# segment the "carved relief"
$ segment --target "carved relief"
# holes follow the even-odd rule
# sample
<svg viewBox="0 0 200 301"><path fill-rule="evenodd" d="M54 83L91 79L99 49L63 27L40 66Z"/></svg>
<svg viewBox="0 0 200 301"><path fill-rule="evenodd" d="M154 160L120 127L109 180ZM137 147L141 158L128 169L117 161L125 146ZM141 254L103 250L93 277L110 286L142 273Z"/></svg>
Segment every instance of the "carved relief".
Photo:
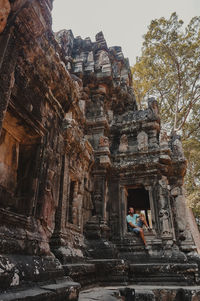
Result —
<svg viewBox="0 0 200 301"><path fill-rule="evenodd" d="M93 62L94 60L94 56L92 51L91 50L88 54L87 61L89 62Z"/></svg>
<svg viewBox="0 0 200 301"><path fill-rule="evenodd" d="M101 66L106 64L110 64L110 60L107 52L105 51L101 51L99 57L98 65Z"/></svg>
<svg viewBox="0 0 200 301"><path fill-rule="evenodd" d="M162 231L162 235L165 236L169 236L171 233L169 222L169 212L167 210L161 209L159 213L160 221L161 219Z"/></svg>
<svg viewBox="0 0 200 301"><path fill-rule="evenodd" d="M166 131L164 130L163 129L160 133L160 146L164 148L168 148L168 136Z"/></svg>
<svg viewBox="0 0 200 301"><path fill-rule="evenodd" d="M53 182L55 172L52 170L48 170L47 181L45 191L44 202L41 219L42 219L43 224L48 227L48 228L53 230L54 221L54 217L52 213L54 212L55 208L55 201L53 189L53 185L54 181Z"/></svg>
<svg viewBox="0 0 200 301"><path fill-rule="evenodd" d="M128 139L126 135L124 134L123 134L120 139L119 152L126 152L128 149Z"/></svg>
<svg viewBox="0 0 200 301"><path fill-rule="evenodd" d="M170 188L168 184L168 180L167 177L163 176L162 177L159 181L159 200L160 208L166 208L167 205L168 207L169 192L168 188L169 190Z"/></svg>
<svg viewBox="0 0 200 301"><path fill-rule="evenodd" d="M184 158L184 154L182 144L179 136L176 136L174 140L173 141L172 147L173 149L174 154L180 157L180 158Z"/></svg>
<svg viewBox="0 0 200 301"><path fill-rule="evenodd" d="M157 101L153 98L149 98L148 101L148 106L149 108L155 116L158 116L159 114L158 105Z"/></svg>
<svg viewBox="0 0 200 301"><path fill-rule="evenodd" d="M72 210L72 223L75 225L77 225L78 221L78 211L77 207L73 207Z"/></svg>
<svg viewBox="0 0 200 301"><path fill-rule="evenodd" d="M102 198L101 194L95 194L94 196L94 200L96 215L101 216L102 214Z"/></svg>
<svg viewBox="0 0 200 301"><path fill-rule="evenodd" d="M141 132L137 135L138 149L140 151L142 151L147 152L148 150L148 135L143 131Z"/></svg>
<svg viewBox="0 0 200 301"><path fill-rule="evenodd" d="M101 136L99 139L99 146L102 147L109 147L109 141L108 137L104 136Z"/></svg>

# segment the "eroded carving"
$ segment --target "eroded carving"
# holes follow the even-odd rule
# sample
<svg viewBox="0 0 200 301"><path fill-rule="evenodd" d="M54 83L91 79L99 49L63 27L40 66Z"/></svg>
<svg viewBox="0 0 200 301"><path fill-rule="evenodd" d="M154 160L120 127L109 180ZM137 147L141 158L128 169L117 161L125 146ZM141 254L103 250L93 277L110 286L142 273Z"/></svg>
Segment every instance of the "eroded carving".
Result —
<svg viewBox="0 0 200 301"><path fill-rule="evenodd" d="M139 133L137 137L138 145L138 150L141 151L147 152L148 150L148 135L143 131Z"/></svg>

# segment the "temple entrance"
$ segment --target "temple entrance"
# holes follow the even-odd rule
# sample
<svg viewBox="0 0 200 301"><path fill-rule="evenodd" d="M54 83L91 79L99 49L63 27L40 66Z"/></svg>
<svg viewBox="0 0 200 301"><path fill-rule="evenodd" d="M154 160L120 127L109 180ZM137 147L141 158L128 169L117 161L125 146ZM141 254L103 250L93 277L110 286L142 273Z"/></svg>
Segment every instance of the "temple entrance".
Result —
<svg viewBox="0 0 200 301"><path fill-rule="evenodd" d="M148 191L141 187L142 188L133 188L127 189L128 194L127 199L127 210L129 207L133 207L135 211L135 213L143 213L145 216L148 224L151 229L152 227L151 209L150 206L149 195Z"/></svg>

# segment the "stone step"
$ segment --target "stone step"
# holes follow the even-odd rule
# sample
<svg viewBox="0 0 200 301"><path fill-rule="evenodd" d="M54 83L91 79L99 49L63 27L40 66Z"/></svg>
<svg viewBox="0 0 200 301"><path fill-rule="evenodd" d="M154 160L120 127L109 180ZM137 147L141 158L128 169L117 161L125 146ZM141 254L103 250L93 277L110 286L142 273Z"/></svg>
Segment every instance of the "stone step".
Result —
<svg viewBox="0 0 200 301"><path fill-rule="evenodd" d="M126 287L96 287L89 289L81 291L79 297L79 301L97 301L108 300L113 301L122 300L123 297L119 296L128 296L131 298L127 300L151 301L171 300L169 301L200 300L200 286L183 286L185 287L177 286L170 286L162 285L164 286L152 285L130 285ZM129 295L133 296L132 299Z"/></svg>
<svg viewBox="0 0 200 301"><path fill-rule="evenodd" d="M96 278L96 268L94 263L75 263L73 264L67 264L63 265L63 270L64 268L65 275L70 277L75 281L79 282L79 283L84 286L95 283Z"/></svg>
<svg viewBox="0 0 200 301"><path fill-rule="evenodd" d="M143 283L153 283L184 284L195 284L197 279L198 271L198 265L194 263L193 264L189 263L143 263L145 264L138 263L138 264L134 263L129 265L129 281L132 283L142 284Z"/></svg>
<svg viewBox="0 0 200 301"><path fill-rule="evenodd" d="M63 279L56 281L56 283L47 284L43 284L27 288L22 289L22 288L15 289L1 293L0 294L0 301L55 301L77 301L78 299L80 288L80 284L72 281L64 280L66 279Z"/></svg>
<svg viewBox="0 0 200 301"><path fill-rule="evenodd" d="M81 283L82 287L98 284L103 285L112 285L133 283L138 284L144 283L148 284L155 283L179 284L183 285L190 284L195 284L198 279L198 265L195 263L179 263L151 262L137 263L121 260L123 259L94 259L85 263L67 264L63 266L66 276L70 276L74 280Z"/></svg>
<svg viewBox="0 0 200 301"><path fill-rule="evenodd" d="M106 285L127 284L128 278L128 272L127 268L128 266L126 262L124 260L120 259L94 259L89 261L94 264L95 264L96 270L96 281L101 285Z"/></svg>
<svg viewBox="0 0 200 301"><path fill-rule="evenodd" d="M82 263L66 264L62 266L65 272L65 275L70 277L74 280L79 282L83 286L93 285L98 283L102 285L112 284L121 283L119 284L127 283L127 276L128 274L126 270L126 265L123 260L119 259L92 259L86 263Z"/></svg>
<svg viewBox="0 0 200 301"><path fill-rule="evenodd" d="M80 292L79 301L98 301L107 300L111 301L124 300L130 300L151 301L155 301L155 296L152 291L136 292L131 289L129 289L129 291L130 292L124 291L128 289L120 288L121 289L113 288L106 288L102 287L98 288L95 288ZM124 298L129 296L129 298L124 299Z"/></svg>

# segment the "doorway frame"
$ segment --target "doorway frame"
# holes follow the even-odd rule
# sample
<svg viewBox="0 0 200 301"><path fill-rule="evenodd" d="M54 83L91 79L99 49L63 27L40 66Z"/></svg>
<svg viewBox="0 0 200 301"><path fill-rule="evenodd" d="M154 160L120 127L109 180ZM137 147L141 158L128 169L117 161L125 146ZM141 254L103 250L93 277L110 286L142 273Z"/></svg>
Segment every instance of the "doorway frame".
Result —
<svg viewBox="0 0 200 301"><path fill-rule="evenodd" d="M146 190L148 192L149 202L150 206L152 223L153 230L154 234L156 231L157 233L158 227L156 220L155 210L154 206L153 193L153 187L140 184L132 185L134 184L130 185L120 185L120 193L119 212L122 214L119 214L120 218L120 225L121 223L122 227L120 227L120 236L123 237L128 233L127 230L126 215L127 217L127 203L128 189L138 189L142 188Z"/></svg>

